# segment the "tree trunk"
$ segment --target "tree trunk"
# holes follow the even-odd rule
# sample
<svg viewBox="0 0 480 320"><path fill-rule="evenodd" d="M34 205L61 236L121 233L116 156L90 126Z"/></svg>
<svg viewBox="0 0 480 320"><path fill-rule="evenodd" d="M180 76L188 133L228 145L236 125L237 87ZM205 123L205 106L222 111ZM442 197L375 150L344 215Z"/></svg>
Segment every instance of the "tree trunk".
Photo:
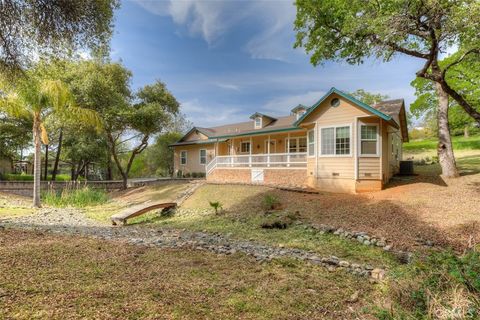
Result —
<svg viewBox="0 0 480 320"><path fill-rule="evenodd" d="M57 176L59 162L61 151L63 140L63 128L60 128L59 139L56 155L53 169L52 174L52 181L56 181L56 174Z"/></svg>
<svg viewBox="0 0 480 320"><path fill-rule="evenodd" d="M47 181L48 177L48 154L49 146L47 145L45 145L45 160L44 177L44 181Z"/></svg>
<svg viewBox="0 0 480 320"><path fill-rule="evenodd" d="M112 163L110 151L108 153L107 165L106 180L111 181L113 177L112 170Z"/></svg>
<svg viewBox="0 0 480 320"><path fill-rule="evenodd" d="M448 99L448 95L442 88L441 84L435 83L439 101L437 117L438 123L438 137L439 141L437 150L443 177L452 178L459 176L456 166L454 154L452 145L450 132L448 118L448 107L449 103Z"/></svg>
<svg viewBox="0 0 480 320"><path fill-rule="evenodd" d="M33 206L37 208L41 208L40 193L40 188L41 182L40 184L41 174L41 136L40 119L40 115L36 114L34 117L33 131L34 139L34 174L33 197Z"/></svg>
<svg viewBox="0 0 480 320"><path fill-rule="evenodd" d="M464 136L465 138L469 138L469 131L468 126L465 126L464 129Z"/></svg>

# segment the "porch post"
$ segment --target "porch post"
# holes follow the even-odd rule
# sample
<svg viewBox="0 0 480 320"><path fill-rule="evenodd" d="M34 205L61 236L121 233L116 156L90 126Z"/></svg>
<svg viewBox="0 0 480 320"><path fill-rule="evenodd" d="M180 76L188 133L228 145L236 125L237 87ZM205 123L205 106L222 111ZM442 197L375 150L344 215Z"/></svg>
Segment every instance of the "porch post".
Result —
<svg viewBox="0 0 480 320"><path fill-rule="evenodd" d="M268 135L268 140L267 153L268 153L267 160L267 164L268 162L267 166L270 167L270 146L271 142L270 139L270 135Z"/></svg>
<svg viewBox="0 0 480 320"><path fill-rule="evenodd" d="M233 167L233 159L235 152L235 140L236 139L232 138L232 142L231 151L230 159L231 167Z"/></svg>
<svg viewBox="0 0 480 320"><path fill-rule="evenodd" d="M249 167L253 166L252 165L252 137L250 137L249 146L250 144L249 149Z"/></svg>
<svg viewBox="0 0 480 320"><path fill-rule="evenodd" d="M290 167L290 132L288 132L287 137L287 142L286 146L287 150L286 149L287 157L287 167Z"/></svg>

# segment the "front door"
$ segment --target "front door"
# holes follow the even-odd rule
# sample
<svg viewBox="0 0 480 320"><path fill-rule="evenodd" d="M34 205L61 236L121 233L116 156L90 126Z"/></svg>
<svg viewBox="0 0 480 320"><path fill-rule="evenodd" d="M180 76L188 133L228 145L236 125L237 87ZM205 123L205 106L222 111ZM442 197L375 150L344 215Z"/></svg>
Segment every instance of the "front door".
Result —
<svg viewBox="0 0 480 320"><path fill-rule="evenodd" d="M276 153L276 141L275 139L271 139L270 142L270 153ZM265 140L264 143L264 153L267 154L268 152L268 140Z"/></svg>

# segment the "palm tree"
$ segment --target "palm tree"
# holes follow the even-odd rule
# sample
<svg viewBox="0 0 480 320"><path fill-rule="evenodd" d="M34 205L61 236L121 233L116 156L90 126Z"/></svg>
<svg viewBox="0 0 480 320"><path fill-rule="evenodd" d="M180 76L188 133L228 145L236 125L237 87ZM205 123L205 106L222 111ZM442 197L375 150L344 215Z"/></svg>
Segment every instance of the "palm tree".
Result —
<svg viewBox="0 0 480 320"><path fill-rule="evenodd" d="M50 117L59 117L63 119L73 119L79 123L90 124L100 128L100 121L96 112L92 110L79 107L75 104L75 100L67 85L59 80L39 80L29 77L18 82L15 86L6 89L2 88L3 94L0 100L0 110L9 116L19 118L25 118L33 120L34 158L34 176L33 207L41 207L40 196L41 154L41 144L48 144L48 133L44 125L45 121Z"/></svg>

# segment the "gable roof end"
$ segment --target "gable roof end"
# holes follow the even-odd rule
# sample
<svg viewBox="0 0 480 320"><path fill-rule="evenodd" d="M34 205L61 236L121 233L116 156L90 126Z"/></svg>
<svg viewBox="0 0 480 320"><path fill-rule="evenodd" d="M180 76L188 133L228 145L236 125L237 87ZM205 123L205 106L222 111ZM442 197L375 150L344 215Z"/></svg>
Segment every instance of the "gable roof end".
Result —
<svg viewBox="0 0 480 320"><path fill-rule="evenodd" d="M357 105L365 110L378 116L386 121L392 121L392 117L364 103L350 95L343 92L333 87L323 96L323 97L308 109L306 113L295 122L294 125L297 126L307 117L324 101L331 95L334 93Z"/></svg>

